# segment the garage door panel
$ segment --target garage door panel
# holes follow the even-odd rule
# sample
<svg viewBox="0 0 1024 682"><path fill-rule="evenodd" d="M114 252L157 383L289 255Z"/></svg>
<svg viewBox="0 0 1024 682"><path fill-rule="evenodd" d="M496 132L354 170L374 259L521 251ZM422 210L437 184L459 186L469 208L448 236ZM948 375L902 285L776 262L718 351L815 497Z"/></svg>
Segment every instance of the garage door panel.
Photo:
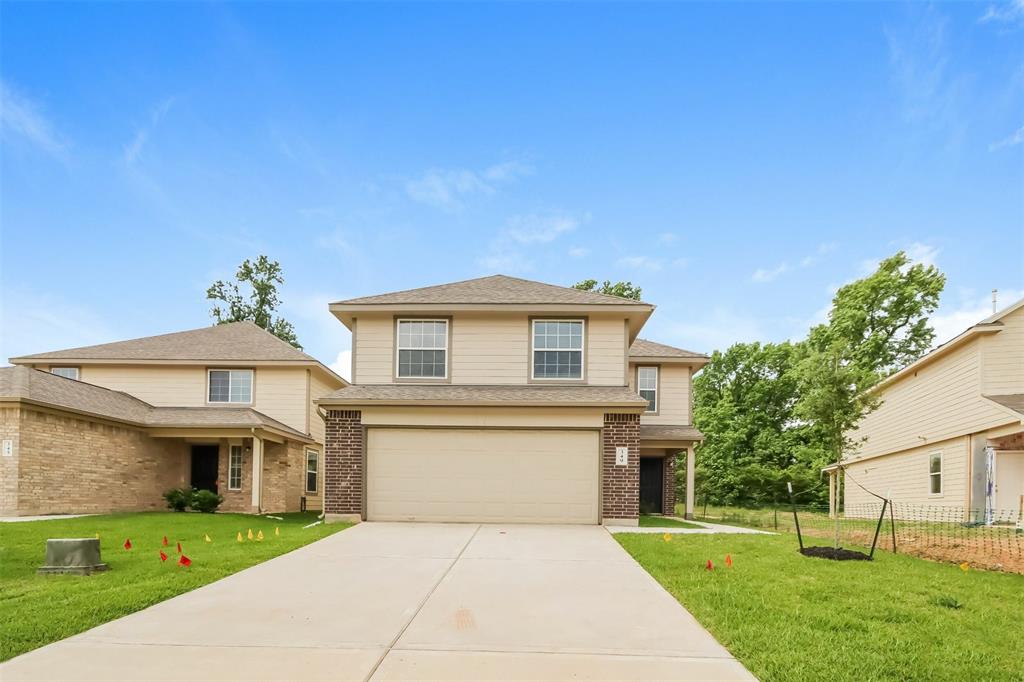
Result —
<svg viewBox="0 0 1024 682"><path fill-rule="evenodd" d="M370 428L367 436L367 517L371 520L387 520L597 523L599 498L598 435L596 431L557 431Z"/></svg>

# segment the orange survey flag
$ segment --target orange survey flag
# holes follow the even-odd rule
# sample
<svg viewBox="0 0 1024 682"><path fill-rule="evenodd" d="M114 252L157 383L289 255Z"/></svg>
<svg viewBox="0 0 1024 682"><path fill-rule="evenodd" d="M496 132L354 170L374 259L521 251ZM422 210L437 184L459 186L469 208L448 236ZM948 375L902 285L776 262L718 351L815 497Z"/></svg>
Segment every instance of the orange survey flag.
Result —
<svg viewBox="0 0 1024 682"><path fill-rule="evenodd" d="M168 539L166 535L162 537L162 546L166 547L167 545L168 547Z"/></svg>
<svg viewBox="0 0 1024 682"><path fill-rule="evenodd" d="M187 567L191 565L191 560L187 557L185 555L181 555L179 559L178 564L181 566Z"/></svg>
<svg viewBox="0 0 1024 682"><path fill-rule="evenodd" d="M182 554L182 550L181 543L179 542L177 542L177 552L180 554Z"/></svg>
<svg viewBox="0 0 1024 682"><path fill-rule="evenodd" d="M131 550L132 548L132 544L130 540L130 538L126 538L126 539L123 546L125 550Z"/></svg>
<svg viewBox="0 0 1024 682"><path fill-rule="evenodd" d="M733 565L733 561L730 554L727 554L725 558L725 564L726 566L731 568Z"/></svg>
<svg viewBox="0 0 1024 682"><path fill-rule="evenodd" d="M712 561L708 558L705 568L709 571L713 570L714 567Z"/></svg>
<svg viewBox="0 0 1024 682"><path fill-rule="evenodd" d="M162 562L164 562L168 559L168 555L163 551L161 550L159 553L160 558Z"/></svg>

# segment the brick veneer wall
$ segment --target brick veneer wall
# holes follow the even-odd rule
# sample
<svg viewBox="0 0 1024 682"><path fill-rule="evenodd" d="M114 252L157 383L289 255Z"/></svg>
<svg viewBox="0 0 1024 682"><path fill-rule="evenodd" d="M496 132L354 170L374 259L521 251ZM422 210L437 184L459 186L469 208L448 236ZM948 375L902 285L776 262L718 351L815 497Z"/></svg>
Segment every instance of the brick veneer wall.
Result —
<svg viewBox="0 0 1024 682"><path fill-rule="evenodd" d="M663 500L662 513L665 515L675 515L676 493L676 476L675 472L677 463L677 452L671 451L664 459L663 474Z"/></svg>
<svg viewBox="0 0 1024 682"><path fill-rule="evenodd" d="M0 440L8 440L12 441L13 451L11 457L0 457L0 515L15 515L18 510L19 437L19 428L21 416L21 411L19 407L0 408Z"/></svg>
<svg viewBox="0 0 1024 682"><path fill-rule="evenodd" d="M324 476L324 510L326 514L362 514L364 464L363 459L363 433L360 411L346 410L328 410L325 421Z"/></svg>
<svg viewBox="0 0 1024 682"><path fill-rule="evenodd" d="M17 432L3 437L11 437L15 445L14 457L3 458L3 501L5 513L24 515L63 513L160 510L165 509L162 492L185 484L188 467L187 449L182 441L174 439L155 439L134 428L94 421L75 415L21 408L5 408L2 422L6 431L12 430L16 413ZM8 480L8 473L14 473L14 483ZM15 508L11 509L12 496Z"/></svg>
<svg viewBox="0 0 1024 682"><path fill-rule="evenodd" d="M640 418L638 414L609 413L604 415L604 427L602 431L602 463L603 475L602 490L603 494L602 511L602 519L637 519L639 515L639 430ZM627 466L616 466L615 461L615 449L618 445L629 447L629 462Z"/></svg>
<svg viewBox="0 0 1024 682"><path fill-rule="evenodd" d="M303 444L295 441L287 441L281 444L264 441L263 491L262 506L264 512L298 511L300 507L300 498L303 492L305 464Z"/></svg>
<svg viewBox="0 0 1024 682"><path fill-rule="evenodd" d="M242 451L241 486L239 490L230 490L228 484L230 444L227 439L220 439L219 444L218 471L218 492L224 499L219 509L223 511L250 513L255 511L252 505L252 438L246 438L241 441Z"/></svg>

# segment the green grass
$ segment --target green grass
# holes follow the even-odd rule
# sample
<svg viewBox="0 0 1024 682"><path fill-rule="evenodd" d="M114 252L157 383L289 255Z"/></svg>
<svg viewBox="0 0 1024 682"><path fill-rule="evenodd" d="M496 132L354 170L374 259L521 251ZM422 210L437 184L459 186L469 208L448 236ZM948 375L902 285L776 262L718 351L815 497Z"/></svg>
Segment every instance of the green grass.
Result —
<svg viewBox="0 0 1024 682"><path fill-rule="evenodd" d="M800 556L793 536L675 535L667 542L659 535L627 534L614 537L727 648L759 678L767 682L797 680L1024 680L1024 671L1018 643L1024 618L1024 576L971 570L890 553L876 554L874 562L837 562ZM723 564L727 552L735 562L731 570ZM714 562L714 571L704 569L708 558Z"/></svg>
<svg viewBox="0 0 1024 682"><path fill-rule="evenodd" d="M4 660L191 590L346 528L344 524L319 525L305 530L301 527L316 520L315 514L278 514L283 520L236 514L141 513L105 515L69 519L11 523L0 523L0 660ZM46 538L93 537L100 535L102 558L111 570L86 577L70 575L36 575L35 570L44 562ZM184 554L194 562L188 569L177 565L176 543L181 541ZM250 527L255 534L262 530L265 540L237 542L236 533L246 535ZM165 563L158 558L161 548L170 556ZM129 552L122 548L127 537L134 546ZM170 546L161 547L165 534ZM213 542L205 543L205 533Z"/></svg>
<svg viewBox="0 0 1024 682"><path fill-rule="evenodd" d="M703 527L695 524L659 516L641 515L639 518L639 527L672 527L698 529Z"/></svg>

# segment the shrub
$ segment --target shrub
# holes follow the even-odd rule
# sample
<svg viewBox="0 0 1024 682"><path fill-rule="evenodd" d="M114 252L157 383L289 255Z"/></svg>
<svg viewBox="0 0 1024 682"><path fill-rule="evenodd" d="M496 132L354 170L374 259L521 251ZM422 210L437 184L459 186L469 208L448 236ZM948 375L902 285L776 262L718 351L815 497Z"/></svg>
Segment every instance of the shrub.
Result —
<svg viewBox="0 0 1024 682"><path fill-rule="evenodd" d="M192 499L193 491L189 486L184 488L176 488L166 491L163 495L169 509L179 512L183 512L189 505Z"/></svg>
<svg viewBox="0 0 1024 682"><path fill-rule="evenodd" d="M190 506L193 510L204 513L213 513L223 501L223 496L208 490L194 490L191 497Z"/></svg>

